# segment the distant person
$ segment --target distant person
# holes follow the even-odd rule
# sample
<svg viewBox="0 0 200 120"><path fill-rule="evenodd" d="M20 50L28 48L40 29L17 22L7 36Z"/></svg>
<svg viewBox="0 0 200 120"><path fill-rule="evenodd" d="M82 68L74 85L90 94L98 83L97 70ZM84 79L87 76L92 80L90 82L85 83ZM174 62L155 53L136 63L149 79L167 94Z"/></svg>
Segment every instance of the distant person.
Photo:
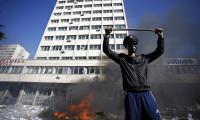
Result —
<svg viewBox="0 0 200 120"><path fill-rule="evenodd" d="M151 91L150 90L150 86L147 80L147 70L148 64L152 62L164 53L164 42L163 33L162 29L157 29L159 28L154 29L154 33L158 35L157 47L155 51L149 54L146 54L136 55L138 40L136 36L132 35L126 36L124 39L123 44L128 51L127 55L123 53L119 54L116 53L109 48L109 40L110 34L112 31L111 27L110 29L105 29L105 35L103 43L103 52L114 61L118 64L120 65L123 79L123 90L127 93L125 97L125 120L160 120L160 114L154 97ZM157 74L159 73L154 73Z"/></svg>

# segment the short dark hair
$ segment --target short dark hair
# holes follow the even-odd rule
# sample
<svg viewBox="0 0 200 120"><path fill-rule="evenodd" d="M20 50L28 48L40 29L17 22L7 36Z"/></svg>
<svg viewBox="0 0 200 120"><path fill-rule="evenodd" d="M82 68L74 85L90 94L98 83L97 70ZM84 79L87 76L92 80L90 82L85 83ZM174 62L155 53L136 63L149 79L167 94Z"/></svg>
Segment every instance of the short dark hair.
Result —
<svg viewBox="0 0 200 120"><path fill-rule="evenodd" d="M123 44L125 47L126 49L127 47L128 44L132 44L137 45L138 43L138 38L136 36L132 35L129 35L125 37L123 43Z"/></svg>

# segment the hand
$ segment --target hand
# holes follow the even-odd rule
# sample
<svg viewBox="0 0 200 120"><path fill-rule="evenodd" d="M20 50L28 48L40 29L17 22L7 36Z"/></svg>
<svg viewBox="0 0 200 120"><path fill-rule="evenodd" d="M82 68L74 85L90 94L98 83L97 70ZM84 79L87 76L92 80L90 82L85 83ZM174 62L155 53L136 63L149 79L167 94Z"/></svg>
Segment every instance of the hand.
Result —
<svg viewBox="0 0 200 120"><path fill-rule="evenodd" d="M106 36L107 35L111 33L112 32L112 28L106 28L105 31Z"/></svg>
<svg viewBox="0 0 200 120"><path fill-rule="evenodd" d="M161 28L155 28L154 31L154 33L163 37L163 29Z"/></svg>

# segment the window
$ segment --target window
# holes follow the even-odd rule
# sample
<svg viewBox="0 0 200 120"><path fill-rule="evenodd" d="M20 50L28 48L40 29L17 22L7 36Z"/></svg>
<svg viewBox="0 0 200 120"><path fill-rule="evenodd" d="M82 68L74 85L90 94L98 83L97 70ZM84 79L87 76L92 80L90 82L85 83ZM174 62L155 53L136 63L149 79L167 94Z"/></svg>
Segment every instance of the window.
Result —
<svg viewBox="0 0 200 120"><path fill-rule="evenodd" d="M91 14L91 11L83 11L83 14Z"/></svg>
<svg viewBox="0 0 200 120"><path fill-rule="evenodd" d="M57 6L56 9L63 9L65 7L61 6Z"/></svg>
<svg viewBox="0 0 200 120"><path fill-rule="evenodd" d="M52 46L52 51L60 51L62 48L63 47L59 45L57 46Z"/></svg>
<svg viewBox="0 0 200 120"><path fill-rule="evenodd" d="M83 0L75 0L78 2L83 2Z"/></svg>
<svg viewBox="0 0 200 120"><path fill-rule="evenodd" d="M113 19L113 17L104 17L103 20L108 21L114 20Z"/></svg>
<svg viewBox="0 0 200 120"><path fill-rule="evenodd" d="M114 6L122 6L122 3L114 3Z"/></svg>
<svg viewBox="0 0 200 120"><path fill-rule="evenodd" d="M98 56L89 56L89 59L100 59L100 57Z"/></svg>
<svg viewBox="0 0 200 120"><path fill-rule="evenodd" d="M123 9L117 9L113 11L115 12L113 13L123 13Z"/></svg>
<svg viewBox="0 0 200 120"><path fill-rule="evenodd" d="M89 35L80 35L78 36L80 40L84 39L88 39L89 37Z"/></svg>
<svg viewBox="0 0 200 120"><path fill-rule="evenodd" d="M69 30L78 30L78 26L71 26L70 25Z"/></svg>
<svg viewBox="0 0 200 120"><path fill-rule="evenodd" d="M103 19L100 17L96 17L92 18L92 21L101 21Z"/></svg>
<svg viewBox="0 0 200 120"><path fill-rule="evenodd" d="M59 57L49 57L50 60L59 60ZM49 68L47 74L52 74L53 70L53 68Z"/></svg>
<svg viewBox="0 0 200 120"><path fill-rule="evenodd" d="M78 57L76 57L74 58L78 60L82 59L86 59L86 57L82 56ZM75 72L81 74L82 74L81 69L79 72Z"/></svg>
<svg viewBox="0 0 200 120"><path fill-rule="evenodd" d="M62 57L63 60L72 60L74 58L72 57Z"/></svg>
<svg viewBox="0 0 200 120"><path fill-rule="evenodd" d="M45 40L53 40L53 36L45 36L45 38L44 36Z"/></svg>
<svg viewBox="0 0 200 120"><path fill-rule="evenodd" d="M112 13L112 10L103 10L103 13Z"/></svg>
<svg viewBox="0 0 200 120"><path fill-rule="evenodd" d="M79 30L89 30L90 28L90 26L80 26Z"/></svg>
<svg viewBox="0 0 200 120"><path fill-rule="evenodd" d="M115 17L115 20L124 20L124 17L122 16L120 17Z"/></svg>
<svg viewBox="0 0 200 120"><path fill-rule="evenodd" d="M115 25L115 29L125 29L127 27L123 24L121 25Z"/></svg>
<svg viewBox="0 0 200 120"><path fill-rule="evenodd" d="M79 22L80 20L80 18L74 18L70 20L73 22Z"/></svg>
<svg viewBox="0 0 200 120"><path fill-rule="evenodd" d="M113 44L111 44L109 45L110 49L114 50L115 49L115 45Z"/></svg>
<svg viewBox="0 0 200 120"><path fill-rule="evenodd" d="M88 69L89 74L100 74L100 67L88 67L89 71Z"/></svg>
<svg viewBox="0 0 200 120"><path fill-rule="evenodd" d="M41 51L49 51L50 50L50 46L41 46Z"/></svg>
<svg viewBox="0 0 200 120"><path fill-rule="evenodd" d="M88 8L93 6L90 4L86 5L84 5L84 8Z"/></svg>
<svg viewBox="0 0 200 120"><path fill-rule="evenodd" d="M118 44L117 45L116 44L117 50L121 50L124 49L124 45L120 44Z"/></svg>
<svg viewBox="0 0 200 120"><path fill-rule="evenodd" d="M61 19L61 22L64 23L69 22L69 19Z"/></svg>
<svg viewBox="0 0 200 120"><path fill-rule="evenodd" d="M58 27L58 31L66 31L67 29L67 27Z"/></svg>
<svg viewBox="0 0 200 120"><path fill-rule="evenodd" d="M90 50L100 50L101 49L101 45L90 45Z"/></svg>
<svg viewBox="0 0 200 120"><path fill-rule="evenodd" d="M59 4L65 3L65 1L59 1Z"/></svg>
<svg viewBox="0 0 200 120"><path fill-rule="evenodd" d="M60 16L61 15L61 11L60 13L54 13L54 16Z"/></svg>
<svg viewBox="0 0 200 120"><path fill-rule="evenodd" d="M70 9L74 7L72 6L65 6L65 9L71 10Z"/></svg>
<svg viewBox="0 0 200 120"><path fill-rule="evenodd" d="M101 34L92 34L91 37L91 39L101 39Z"/></svg>
<svg viewBox="0 0 200 120"><path fill-rule="evenodd" d="M92 19L88 18L82 18L83 23L85 21L90 21Z"/></svg>
<svg viewBox="0 0 200 120"><path fill-rule="evenodd" d="M103 27L104 29L109 28L113 28L113 25L103 25Z"/></svg>
<svg viewBox="0 0 200 120"><path fill-rule="evenodd" d="M20 74L22 71L23 67L21 66L10 66L10 67L7 73L14 74Z"/></svg>
<svg viewBox="0 0 200 120"><path fill-rule="evenodd" d="M68 35L67 38L67 40L75 40L76 39L76 35Z"/></svg>
<svg viewBox="0 0 200 120"><path fill-rule="evenodd" d="M87 50L87 45L77 45L77 50Z"/></svg>
<svg viewBox="0 0 200 120"><path fill-rule="evenodd" d="M74 0L68 0L67 3L74 3Z"/></svg>
<svg viewBox="0 0 200 120"><path fill-rule="evenodd" d="M110 3L108 4L103 4L104 7L108 7L113 5Z"/></svg>
<svg viewBox="0 0 200 120"><path fill-rule="evenodd" d="M99 30L97 29L101 29L101 25L92 25L92 29Z"/></svg>
<svg viewBox="0 0 200 120"><path fill-rule="evenodd" d="M56 36L56 40L64 40L65 38L65 36L63 35L59 35L61 36Z"/></svg>
<svg viewBox="0 0 200 120"><path fill-rule="evenodd" d="M98 14L102 13L102 10L95 10L94 9L93 14Z"/></svg>
<svg viewBox="0 0 200 120"><path fill-rule="evenodd" d="M75 8L82 8L82 5L76 5Z"/></svg>
<svg viewBox="0 0 200 120"><path fill-rule="evenodd" d="M48 31L56 31L56 27L48 27Z"/></svg>
<svg viewBox="0 0 200 120"><path fill-rule="evenodd" d="M63 15L71 15L71 12L63 12Z"/></svg>
<svg viewBox="0 0 200 120"><path fill-rule="evenodd" d="M94 7L102 7L102 4L94 4Z"/></svg>
<svg viewBox="0 0 200 120"><path fill-rule="evenodd" d="M62 75L63 74L72 74L73 68L74 67L63 67Z"/></svg>
<svg viewBox="0 0 200 120"><path fill-rule="evenodd" d="M44 57L38 57L35 59L42 60L46 60L48 58Z"/></svg>
<svg viewBox="0 0 200 120"><path fill-rule="evenodd" d="M80 15L81 13L81 11L76 11L72 13L75 15Z"/></svg>
<svg viewBox="0 0 200 120"><path fill-rule="evenodd" d="M64 50L74 50L74 47L76 46L72 45L65 45L64 48Z"/></svg>
<svg viewBox="0 0 200 120"><path fill-rule="evenodd" d="M58 23L60 21L57 19L53 20L51 20L51 23Z"/></svg>
<svg viewBox="0 0 200 120"><path fill-rule="evenodd" d="M123 38L127 36L126 34L116 34L116 38Z"/></svg>
<svg viewBox="0 0 200 120"><path fill-rule="evenodd" d="M10 66L0 66L1 67L0 72L1 73L8 73Z"/></svg>

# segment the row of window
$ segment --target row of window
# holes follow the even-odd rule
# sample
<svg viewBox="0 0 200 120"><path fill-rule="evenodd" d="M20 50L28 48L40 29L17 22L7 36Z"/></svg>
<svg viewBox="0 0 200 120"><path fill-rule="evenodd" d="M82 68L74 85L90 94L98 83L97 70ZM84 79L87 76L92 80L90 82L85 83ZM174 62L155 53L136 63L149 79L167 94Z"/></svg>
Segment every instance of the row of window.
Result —
<svg viewBox="0 0 200 120"><path fill-rule="evenodd" d="M172 65L168 66L167 72L171 73L174 74L172 73L179 74L183 74L187 73L192 74L196 74L200 73L200 65L196 66L198 65L193 66L183 65L180 66L176 65L173 66Z"/></svg>
<svg viewBox="0 0 200 120"><path fill-rule="evenodd" d="M58 20L60 19L55 19L51 20L51 23L60 23L58 22L65 23L70 22L70 24L73 24L73 22L80 22L80 20L83 22L88 21L92 21L90 20L95 21L100 21L104 20L105 21L120 20L124 20L124 17L122 16L118 16L116 17L112 18L114 17L102 17L104 18L100 17L86 18L80 18L82 19L78 18L75 18L71 19L71 21L68 19L62 19Z"/></svg>
<svg viewBox="0 0 200 120"><path fill-rule="evenodd" d="M43 46L39 47L41 48L41 51L51 51L49 50L54 51L69 50L75 50L75 45L63 45L65 46L60 45L57 45L53 46ZM76 45L76 50L89 50L87 49L92 50L101 50L101 45L88 45L90 46L86 45ZM121 44L116 44L116 49L119 50L124 49L124 46ZM114 50L115 49L115 45L114 44L110 44L110 48Z"/></svg>
<svg viewBox="0 0 200 120"><path fill-rule="evenodd" d="M123 9L117 9L115 10L102 10L104 11L100 10L95 10L91 12L92 11L84 11L80 12L82 11L68 12L58 12L54 13L54 16L61 16L62 14L65 15L73 15L71 14L75 15L79 15L84 16L85 14L89 14L93 13L93 14L108 13L123 13Z"/></svg>
<svg viewBox="0 0 200 120"><path fill-rule="evenodd" d="M102 38L101 34L92 34L91 33L90 38L88 34L86 35L77 35L79 36L74 35L70 35L64 36L66 35L51 36L44 36L44 40L65 40L65 39L70 41L71 40L76 40L77 37L77 40L88 40L89 38L92 39L101 39ZM122 39L127 35L125 34L115 34L115 38L118 39ZM112 39L114 39L114 34L111 34L110 37Z"/></svg>
<svg viewBox="0 0 200 120"><path fill-rule="evenodd" d="M5 74L102 74L101 67L99 66L68 66L64 67L54 66L25 66L27 67L19 66L0 66L0 73ZM199 65L189 66L178 66L174 65L176 66L168 66L164 69L168 70L166 72L172 73L175 74L183 74L187 73L192 74L199 74L200 72L200 67ZM155 67L159 70L160 68ZM53 60L53 57L52 58Z"/></svg>
<svg viewBox="0 0 200 120"><path fill-rule="evenodd" d="M75 58L71 57L67 56L68 57L60 57L62 58L58 57L47 57L49 58L45 57L37 57L37 59L42 60L50 59L51 60L60 60L58 59L67 60L80 60L87 59L87 57L86 56L82 56L74 57ZM100 56L88 56L88 59L101 59Z"/></svg>
<svg viewBox="0 0 200 120"><path fill-rule="evenodd" d="M72 3L76 4L78 2L86 2L99 1L104 1L102 0L68 0L67 3ZM66 3L66 1L64 0L60 1L57 2L60 4ZM106 1L110 1L108 0L103 0Z"/></svg>
<svg viewBox="0 0 200 120"><path fill-rule="evenodd" d="M68 29L66 28L70 28L67 30L90 30L90 28L93 30L97 30L102 28L102 26L100 25L94 25L90 26L79 26L79 29L78 26L74 26L66 27L67 26L61 27L48 27L47 30L51 32L52 31L57 31L55 30L61 31L65 31ZM116 26L112 25L103 25L104 30L105 28L109 28L112 27L110 28L120 29L124 29L127 27L123 24L119 24L121 25L114 25Z"/></svg>
<svg viewBox="0 0 200 120"><path fill-rule="evenodd" d="M104 4L93 4L79 5L75 5L74 8L91 8L92 6L95 7L107 7L118 6L122 6L122 3L112 3L114 4L110 3L106 3ZM73 6L57 6L56 9L64 9L64 8L69 10L73 8Z"/></svg>
<svg viewBox="0 0 200 120"><path fill-rule="evenodd" d="M9 74L101 74L101 67L99 66L74 66L70 67L66 66L67 67L48 66L25 66L27 67L19 66L0 66L0 73Z"/></svg>

